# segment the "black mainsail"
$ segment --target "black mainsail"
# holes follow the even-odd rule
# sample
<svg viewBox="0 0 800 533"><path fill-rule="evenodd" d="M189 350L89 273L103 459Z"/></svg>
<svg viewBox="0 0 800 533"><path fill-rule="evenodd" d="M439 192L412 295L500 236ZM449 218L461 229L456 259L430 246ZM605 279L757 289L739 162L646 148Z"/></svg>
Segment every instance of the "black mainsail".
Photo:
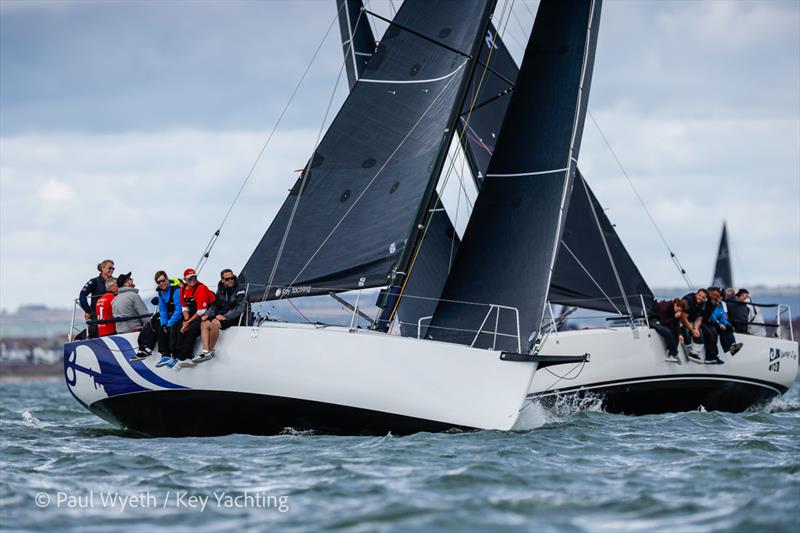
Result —
<svg viewBox="0 0 800 533"><path fill-rule="evenodd" d="M517 317L512 308L518 310L519 333L524 339L531 332L539 329L564 225L578 157L595 52L601 0L587 0L567 2L543 0L540 6L519 74L487 173L454 264L428 332L429 337L444 341L517 350ZM500 337L490 334L475 335L475 331L495 331L495 325ZM492 309L491 304L506 306Z"/></svg>
<svg viewBox="0 0 800 533"><path fill-rule="evenodd" d="M719 244L712 286L724 288L729 288L733 287L732 272L728 240L726 223L723 223L722 231Z"/></svg>
<svg viewBox="0 0 800 533"><path fill-rule="evenodd" d="M604 210L578 169L572 192L565 226L548 296L552 303L625 314L628 306L635 313L642 313L642 301L648 310L653 301L653 294L627 251ZM606 251L602 236L609 247ZM620 284L625 292L620 292Z"/></svg>
<svg viewBox="0 0 800 533"><path fill-rule="evenodd" d="M262 297L265 285L272 288L267 298L305 295L387 285L397 268L404 268L407 240L417 238L419 222L428 208L466 88L475 55L495 4L491 1L411 0L405 1L299 179L242 271L253 284L263 283L261 290L251 291L251 298Z"/></svg>

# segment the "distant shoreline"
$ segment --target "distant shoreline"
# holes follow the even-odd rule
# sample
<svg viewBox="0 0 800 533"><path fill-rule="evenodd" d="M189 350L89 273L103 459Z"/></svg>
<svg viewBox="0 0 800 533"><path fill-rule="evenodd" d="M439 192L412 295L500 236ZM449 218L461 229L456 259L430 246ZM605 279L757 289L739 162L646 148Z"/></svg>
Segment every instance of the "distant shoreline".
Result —
<svg viewBox="0 0 800 533"><path fill-rule="evenodd" d="M45 381L61 381L63 373L63 363L44 364L16 363L6 363L0 364L0 383L10 383L29 382L34 381L38 382Z"/></svg>

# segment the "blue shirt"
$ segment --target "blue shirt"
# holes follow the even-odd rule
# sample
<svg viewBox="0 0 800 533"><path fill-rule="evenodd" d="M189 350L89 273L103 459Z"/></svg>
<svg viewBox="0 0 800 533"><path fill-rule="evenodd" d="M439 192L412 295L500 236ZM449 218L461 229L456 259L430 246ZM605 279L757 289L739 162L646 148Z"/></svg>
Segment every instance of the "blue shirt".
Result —
<svg viewBox="0 0 800 533"><path fill-rule="evenodd" d="M723 326L729 326L729 322L722 304L720 302L713 310L711 315L710 320L718 323Z"/></svg>

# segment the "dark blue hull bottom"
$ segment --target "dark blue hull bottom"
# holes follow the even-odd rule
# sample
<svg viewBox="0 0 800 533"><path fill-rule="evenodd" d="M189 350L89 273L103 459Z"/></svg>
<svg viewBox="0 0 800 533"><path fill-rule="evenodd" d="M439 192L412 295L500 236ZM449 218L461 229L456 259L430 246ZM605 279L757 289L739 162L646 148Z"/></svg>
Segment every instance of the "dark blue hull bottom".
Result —
<svg viewBox="0 0 800 533"><path fill-rule="evenodd" d="M188 436L217 436L237 433L260 435L276 435L288 428L296 430L312 430L318 433L348 435L404 435L423 431L432 432L444 431L456 427L451 424L381 412L313 401L235 392L187 390L164 390L121 395L95 402L89 407L91 411L113 424L153 436L183 437Z"/></svg>
<svg viewBox="0 0 800 533"><path fill-rule="evenodd" d="M733 380L704 378L682 379L677 376L668 380L660 380L656 378L646 381L639 379L595 384L591 389L577 387L560 389L557 394L537 395L529 395L528 399L536 399L546 406L553 405L561 398L570 397L600 397L605 412L634 415L657 414L699 410L701 407L709 411L741 412L754 406L765 403L786 391L785 387L777 384L742 378Z"/></svg>
<svg viewBox="0 0 800 533"><path fill-rule="evenodd" d="M319 402L264 395L218 391L201 391L184 389L141 392L112 397L96 402L89 407L95 414L116 425L153 436L217 436L238 433L260 435L276 435L289 428L300 431L309 430L324 434L353 435L402 435L425 431L438 432L456 428L451 424L375 411ZM775 384L714 379L672 379L659 381L606 383L592 389L561 389L559 393L542 396L529 395L548 406L565 397L600 397L605 412L640 415L687 411L700 409L739 412L766 402L784 392L785 388Z"/></svg>

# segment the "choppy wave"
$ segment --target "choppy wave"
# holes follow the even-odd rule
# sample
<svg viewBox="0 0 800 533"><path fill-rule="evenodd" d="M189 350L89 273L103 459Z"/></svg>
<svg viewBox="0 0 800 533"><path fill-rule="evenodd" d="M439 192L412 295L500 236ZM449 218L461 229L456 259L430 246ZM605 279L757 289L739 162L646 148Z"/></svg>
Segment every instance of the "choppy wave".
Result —
<svg viewBox="0 0 800 533"><path fill-rule="evenodd" d="M520 417L514 427L514 431L525 431L535 429L546 425L563 423L578 413L596 413L603 412L603 395L587 392L581 395L569 394L559 395L548 399L547 403L537 400L531 400L524 407L520 413Z"/></svg>
<svg viewBox="0 0 800 533"><path fill-rule="evenodd" d="M361 530L455 530L793 531L797 525L796 503L800 480L800 396L796 385L787 395L746 413L692 412L635 417L602 412L600 397L561 397L547 407L535 402L525 408L516 432L460 431L406 436L337 437L290 429L271 437L236 435L213 438L156 439L110 426L78 405L59 384L13 384L3 386L4 401L0 405L0 524L18 530L104 531L115 528L152 531L169 528L215 530L314 530L339 528ZM53 503L59 494L83 496L90 494L151 495L158 501L156 508L59 508ZM208 497L206 510L176 505L177 494ZM214 496L244 499L250 495L248 507L226 508ZM258 506L254 496L272 498L270 507ZM46 507L36 506L41 493L52 499Z"/></svg>
<svg viewBox="0 0 800 533"><path fill-rule="evenodd" d="M800 402L795 398L784 396L774 398L764 405L755 407L754 410L762 411L768 413L774 413L795 412L800 411Z"/></svg>

